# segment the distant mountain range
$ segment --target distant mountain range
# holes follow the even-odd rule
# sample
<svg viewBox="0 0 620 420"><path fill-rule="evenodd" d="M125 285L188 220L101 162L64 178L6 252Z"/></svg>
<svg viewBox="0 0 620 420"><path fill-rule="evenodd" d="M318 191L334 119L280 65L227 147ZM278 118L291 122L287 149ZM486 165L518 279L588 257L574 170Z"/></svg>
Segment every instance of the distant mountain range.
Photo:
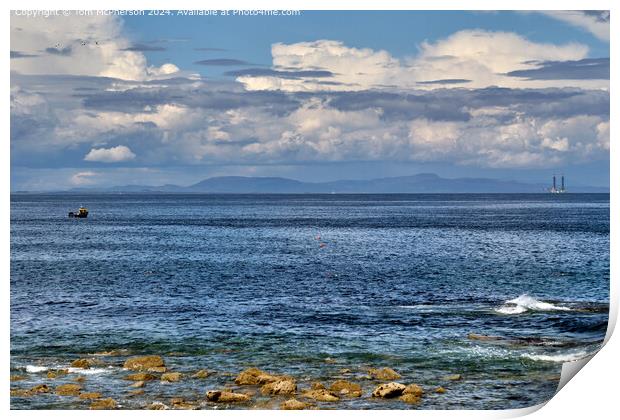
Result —
<svg viewBox="0 0 620 420"><path fill-rule="evenodd" d="M532 184L514 181L492 179L486 178L443 178L435 174L427 173L422 173L417 175L363 180L342 180L327 182L304 182L286 178L276 177L252 177L230 176L209 178L189 186L166 185L158 186L150 186L130 185L105 188L75 188L67 192L147 193L163 192L168 193L542 193L546 192L549 186L544 184ZM598 192L607 193L610 189L602 187L568 187L567 192Z"/></svg>

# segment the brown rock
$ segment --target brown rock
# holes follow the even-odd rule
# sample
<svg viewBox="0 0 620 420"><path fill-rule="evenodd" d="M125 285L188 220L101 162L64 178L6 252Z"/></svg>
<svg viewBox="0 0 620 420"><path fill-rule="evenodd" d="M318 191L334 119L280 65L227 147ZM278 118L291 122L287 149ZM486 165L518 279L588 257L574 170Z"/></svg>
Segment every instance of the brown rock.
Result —
<svg viewBox="0 0 620 420"><path fill-rule="evenodd" d="M448 375L443 378L444 380L449 381L457 381L462 379L462 375L458 374L451 374L453 375Z"/></svg>
<svg viewBox="0 0 620 420"><path fill-rule="evenodd" d="M32 390L24 389L12 388L10 391L10 396L21 397L30 397L35 394Z"/></svg>
<svg viewBox="0 0 620 420"><path fill-rule="evenodd" d="M343 368L339 370L339 373L344 374L350 373L352 372L351 369L345 368Z"/></svg>
<svg viewBox="0 0 620 420"><path fill-rule="evenodd" d="M142 389L133 389L135 390L131 390L127 393L130 397L144 394L144 390Z"/></svg>
<svg viewBox="0 0 620 420"><path fill-rule="evenodd" d="M81 358L83 359L77 359L75 360L71 363L71 367L77 368L88 369L97 364L101 363L93 359L89 359Z"/></svg>
<svg viewBox="0 0 620 420"><path fill-rule="evenodd" d="M197 409L198 407L196 403L188 401L181 397L171 398L171 405L173 409L179 409L186 410Z"/></svg>
<svg viewBox="0 0 620 420"><path fill-rule="evenodd" d="M403 395L413 395L417 397L418 397L422 396L424 392L422 388L419 385L415 384L409 384L403 391Z"/></svg>
<svg viewBox="0 0 620 420"><path fill-rule="evenodd" d="M11 375L10 377L10 381L12 382L17 381L21 381L27 378L25 376L17 375Z"/></svg>
<svg viewBox="0 0 620 420"><path fill-rule="evenodd" d="M55 392L57 395L68 396L78 396L80 392L81 388L81 386L76 384L62 384L64 385L60 385L55 388Z"/></svg>
<svg viewBox="0 0 620 420"><path fill-rule="evenodd" d="M401 396L406 387L405 385L399 383L391 382L392 383L383 384L376 387L372 394L373 397L388 398L392 398Z"/></svg>
<svg viewBox="0 0 620 420"><path fill-rule="evenodd" d="M84 393L80 393L79 396L80 399L98 399L102 397L101 393L97 392L88 392Z"/></svg>
<svg viewBox="0 0 620 420"><path fill-rule="evenodd" d="M143 388L145 385L145 381L137 381L130 385L131 388Z"/></svg>
<svg viewBox="0 0 620 420"><path fill-rule="evenodd" d="M297 390L297 386L295 381L290 379L284 379L275 382L271 382L266 384L261 387L261 392L265 395L294 395Z"/></svg>
<svg viewBox="0 0 620 420"><path fill-rule="evenodd" d="M161 378L160 378L162 382L178 382L182 378L182 374L178 372L169 372L161 375Z"/></svg>
<svg viewBox="0 0 620 420"><path fill-rule="evenodd" d="M263 385L267 383L274 382L284 378L283 377L270 374L259 369L255 368L249 368L239 373L234 382L238 385Z"/></svg>
<svg viewBox="0 0 620 420"><path fill-rule="evenodd" d="M401 378L401 375L392 369L387 367L378 369L372 368L368 370L369 373L372 378L380 380L393 380Z"/></svg>
<svg viewBox="0 0 620 420"><path fill-rule="evenodd" d="M311 389L313 390L317 390L326 389L326 388L322 383L318 382L315 382L311 384Z"/></svg>
<svg viewBox="0 0 620 420"><path fill-rule="evenodd" d="M280 404L280 409L285 410L302 410L307 408L311 406L310 404L299 401L295 399L291 399L286 401L285 401Z"/></svg>
<svg viewBox="0 0 620 420"><path fill-rule="evenodd" d="M329 390L334 393L351 397L360 397L362 394L362 389L360 385L344 380L337 380L330 386Z"/></svg>
<svg viewBox="0 0 620 420"><path fill-rule="evenodd" d="M125 380L134 381L148 381L156 379L156 376L153 375L148 373L134 373L136 374L131 374L124 377Z"/></svg>
<svg viewBox="0 0 620 420"><path fill-rule="evenodd" d="M124 368L132 370L142 371L151 368L164 367L165 365L164 361L161 356L155 355L151 355L147 356L138 356L132 357L126 360L124 364Z"/></svg>
<svg viewBox="0 0 620 420"><path fill-rule="evenodd" d="M408 404L416 404L420 403L421 399L420 397L413 394L404 394L398 398L400 400Z"/></svg>
<svg viewBox="0 0 620 420"><path fill-rule="evenodd" d="M319 389L315 390L308 390L302 393L303 397L323 402L336 402L340 400L340 398L329 391L325 389Z"/></svg>
<svg viewBox="0 0 620 420"><path fill-rule="evenodd" d="M160 373L164 373L168 370L167 369L165 366L161 366L159 367L152 367L147 369L147 372Z"/></svg>
<svg viewBox="0 0 620 420"><path fill-rule="evenodd" d="M51 392L51 389L45 384L41 384L35 386L30 389L33 393L47 393Z"/></svg>
<svg viewBox="0 0 620 420"><path fill-rule="evenodd" d="M74 381L80 383L85 381L86 379L85 377L80 375L75 378L74 377Z"/></svg>
<svg viewBox="0 0 620 420"><path fill-rule="evenodd" d="M250 400L250 396L246 394L230 392L228 391L209 391L206 396L208 401L222 403L229 403L246 402Z"/></svg>
<svg viewBox="0 0 620 420"><path fill-rule="evenodd" d="M68 374L69 373L68 369L58 369L56 370L49 370L47 373L47 377L51 379L54 379L60 376L63 376Z"/></svg>
<svg viewBox="0 0 620 420"><path fill-rule="evenodd" d="M440 386L435 389L436 394L437 393L438 393L442 394L446 392L446 390L442 387Z"/></svg>
<svg viewBox="0 0 620 420"><path fill-rule="evenodd" d="M93 410L110 409L114 409L118 406L117 405L116 401L111 398L104 398L106 399L101 399L93 401L90 405L90 409Z"/></svg>
<svg viewBox="0 0 620 420"><path fill-rule="evenodd" d="M153 410L168 410L169 408L168 406L160 402L154 402L147 406L146 409Z"/></svg>
<svg viewBox="0 0 620 420"><path fill-rule="evenodd" d="M191 376L194 378L200 379L204 379L206 378L210 375L208 371L204 369L198 371Z"/></svg>

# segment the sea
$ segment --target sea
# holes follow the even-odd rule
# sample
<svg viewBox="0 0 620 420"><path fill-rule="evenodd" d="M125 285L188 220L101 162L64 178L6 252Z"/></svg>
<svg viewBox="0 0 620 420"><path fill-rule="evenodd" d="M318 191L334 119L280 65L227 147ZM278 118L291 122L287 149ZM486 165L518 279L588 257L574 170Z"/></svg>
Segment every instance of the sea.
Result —
<svg viewBox="0 0 620 420"><path fill-rule="evenodd" d="M44 383L53 388L80 378L82 390L113 398L123 409L141 409L156 401L170 407L172 398L184 398L205 409L275 408L287 398L263 396L259 390L235 386L235 375L250 367L294 377L300 393L318 381L328 386L339 378L360 384L364 394L359 398L342 398L336 403L313 402L317 408L356 409L503 409L528 407L551 399L558 385L562 364L597 352L606 334L609 308L609 194L276 194L272 195L150 194L11 194L10 235L10 365L13 389L28 389ZM141 394L131 394L123 362L134 355L162 355L168 370L184 374L180 382L149 381ZM385 382L369 376L369 369L385 367L395 370L401 377L395 382L420 385L426 392L417 405L370 396L375 386ZM51 393L11 397L11 409L86 409L90 401ZM206 391L223 389L253 394L250 403L222 405L205 402ZM88 369L70 367L76 358L94 358L98 364ZM90 209L86 220L66 217L81 205ZM211 374L205 379L192 378L193 373L204 368ZM55 369L68 369L63 376L48 377Z"/></svg>

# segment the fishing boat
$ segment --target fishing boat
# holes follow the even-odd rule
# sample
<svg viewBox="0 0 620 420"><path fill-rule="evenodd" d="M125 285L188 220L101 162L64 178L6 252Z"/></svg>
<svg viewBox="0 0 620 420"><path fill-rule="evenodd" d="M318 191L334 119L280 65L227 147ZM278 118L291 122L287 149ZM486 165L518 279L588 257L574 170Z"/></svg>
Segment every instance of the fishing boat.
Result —
<svg viewBox="0 0 620 420"><path fill-rule="evenodd" d="M68 217L73 218L87 218L88 214L88 209L84 207L80 207L77 212L70 212L68 213Z"/></svg>

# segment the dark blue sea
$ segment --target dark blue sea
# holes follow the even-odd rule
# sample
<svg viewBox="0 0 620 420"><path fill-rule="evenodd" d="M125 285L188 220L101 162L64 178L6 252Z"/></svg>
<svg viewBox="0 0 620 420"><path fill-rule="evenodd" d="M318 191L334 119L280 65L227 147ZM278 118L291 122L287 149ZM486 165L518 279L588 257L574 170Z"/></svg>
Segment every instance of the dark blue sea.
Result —
<svg viewBox="0 0 620 420"><path fill-rule="evenodd" d="M609 298L609 194L567 194L307 195L16 194L11 196L11 362L12 388L28 389L41 383L53 387L83 377L82 388L114 398L123 409L143 408L155 400L167 404L172 397L183 397L211 409L203 400L206 390L228 388L253 393L234 384L239 371L253 366L274 373L294 376L301 391L312 383L345 379L361 384L364 395L318 406L327 408L420 409L499 409L531 406L553 397L563 362L577 359L597 350L606 334ZM130 355L161 354L170 370L186 375L177 383L148 382L142 395L130 395L122 364ZM418 406L370 397L373 388L383 382L368 377L368 368L390 367L402 376L397 382L419 384L427 391ZM47 393L10 399L12 409L88 408L89 401ZM66 375L48 379L49 370L67 368L77 358L95 358L101 365L89 369L71 368ZM229 408L276 408L283 399L264 397L257 391L250 402ZM87 220L66 217L82 204L90 210ZM205 380L190 377L199 368L212 372ZM442 394L432 392L439 385L447 391ZM460 373L460 381L445 378Z"/></svg>

